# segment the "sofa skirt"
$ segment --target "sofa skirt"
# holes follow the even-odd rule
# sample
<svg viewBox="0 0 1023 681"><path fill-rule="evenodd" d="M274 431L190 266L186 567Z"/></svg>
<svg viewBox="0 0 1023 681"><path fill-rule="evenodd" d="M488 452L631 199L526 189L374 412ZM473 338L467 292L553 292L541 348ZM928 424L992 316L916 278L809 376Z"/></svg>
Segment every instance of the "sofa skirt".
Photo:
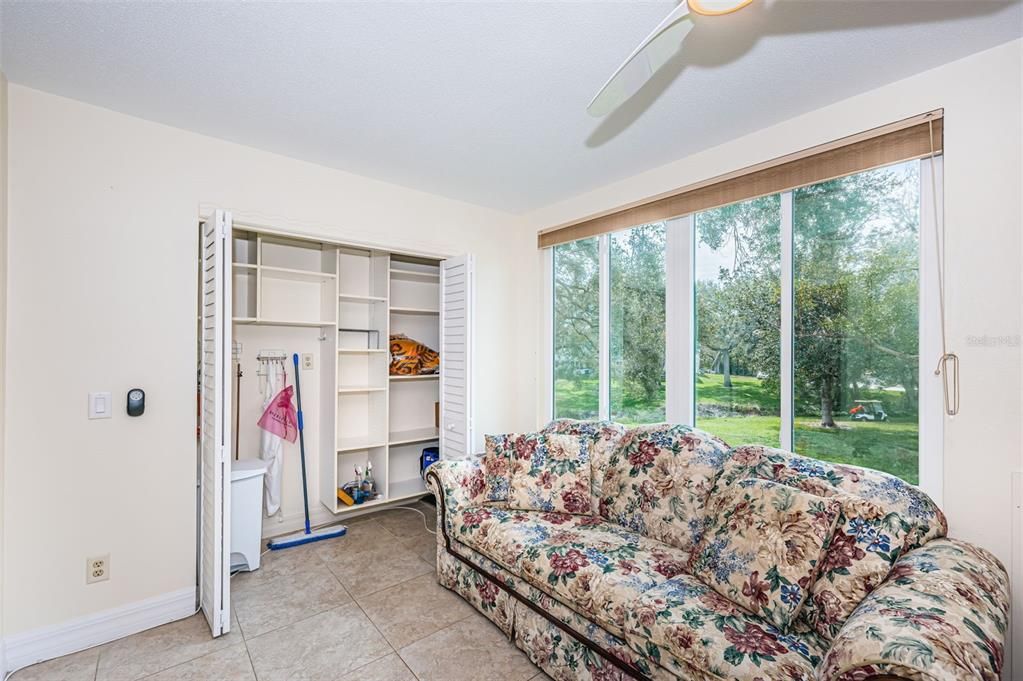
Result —
<svg viewBox="0 0 1023 681"><path fill-rule="evenodd" d="M464 555L453 555L439 538L437 556L438 580L441 585L457 593L492 622L543 671L557 681L717 681L717 677L689 667L670 671L650 662L646 657L633 650L623 641L543 592L527 584L465 546ZM473 564L484 566L478 570Z"/></svg>

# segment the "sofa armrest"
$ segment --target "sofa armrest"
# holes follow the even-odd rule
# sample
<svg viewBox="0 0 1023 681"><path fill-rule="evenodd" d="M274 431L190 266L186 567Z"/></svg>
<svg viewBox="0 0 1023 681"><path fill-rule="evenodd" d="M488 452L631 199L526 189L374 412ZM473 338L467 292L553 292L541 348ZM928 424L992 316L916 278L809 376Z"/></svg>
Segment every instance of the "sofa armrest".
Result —
<svg viewBox="0 0 1023 681"><path fill-rule="evenodd" d="M485 480L480 458L462 460L444 460L434 463L427 469L426 476L427 483L433 492L437 501L439 520L446 519L446 530L451 532L450 521L459 510L486 503Z"/></svg>
<svg viewBox="0 0 1023 681"><path fill-rule="evenodd" d="M895 564L887 579L858 606L835 638L819 668L820 681L844 681L887 675L919 681L998 681L1001 672L1010 603L1008 576L1003 566L987 551L966 543L950 539L936 539L903 555Z"/></svg>

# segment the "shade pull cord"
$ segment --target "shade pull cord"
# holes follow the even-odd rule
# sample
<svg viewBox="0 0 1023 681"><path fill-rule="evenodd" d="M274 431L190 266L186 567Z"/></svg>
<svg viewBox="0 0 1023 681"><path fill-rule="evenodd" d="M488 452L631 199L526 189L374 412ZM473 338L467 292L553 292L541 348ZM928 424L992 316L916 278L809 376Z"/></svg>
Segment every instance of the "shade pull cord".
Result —
<svg viewBox="0 0 1023 681"><path fill-rule="evenodd" d="M936 151L934 142L933 115L928 115L928 126L930 149L929 164L931 188L931 197L933 204L934 237L935 241L939 304L941 344L942 353L933 374L943 378L943 393L945 413L951 418L959 413L960 397L959 359L956 354L948 351L946 332L944 249L945 243L945 231L944 208L942 204L939 212L935 164Z"/></svg>

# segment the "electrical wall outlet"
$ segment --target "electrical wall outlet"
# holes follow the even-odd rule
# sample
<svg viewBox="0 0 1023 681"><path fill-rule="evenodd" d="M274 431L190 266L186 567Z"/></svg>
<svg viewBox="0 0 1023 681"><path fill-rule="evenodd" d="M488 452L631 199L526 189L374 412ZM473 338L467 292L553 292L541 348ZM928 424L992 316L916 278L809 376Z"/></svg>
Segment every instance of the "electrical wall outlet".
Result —
<svg viewBox="0 0 1023 681"><path fill-rule="evenodd" d="M301 356L301 364L303 370L312 370L314 367L314 358L313 353L303 353Z"/></svg>
<svg viewBox="0 0 1023 681"><path fill-rule="evenodd" d="M87 559L86 583L89 584L108 580L110 569L110 557L108 553L107 555L91 557Z"/></svg>

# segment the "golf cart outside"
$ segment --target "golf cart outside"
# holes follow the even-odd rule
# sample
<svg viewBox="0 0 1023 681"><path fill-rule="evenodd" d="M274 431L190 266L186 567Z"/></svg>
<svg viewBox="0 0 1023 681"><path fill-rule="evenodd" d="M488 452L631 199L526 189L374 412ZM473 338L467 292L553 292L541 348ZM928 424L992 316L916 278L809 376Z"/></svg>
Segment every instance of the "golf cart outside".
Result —
<svg viewBox="0 0 1023 681"><path fill-rule="evenodd" d="M858 421L879 421L883 422L888 420L888 415L884 410L881 401L877 400L855 400L855 406L849 412L852 419Z"/></svg>

